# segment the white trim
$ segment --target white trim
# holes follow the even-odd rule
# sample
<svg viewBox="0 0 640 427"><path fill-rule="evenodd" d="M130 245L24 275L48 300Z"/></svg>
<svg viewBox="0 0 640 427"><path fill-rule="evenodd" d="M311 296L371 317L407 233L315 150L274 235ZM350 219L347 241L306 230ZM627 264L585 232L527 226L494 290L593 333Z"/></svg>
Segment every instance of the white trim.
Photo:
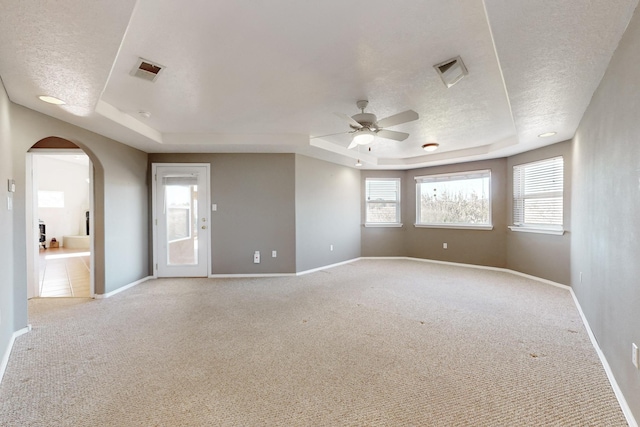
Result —
<svg viewBox="0 0 640 427"><path fill-rule="evenodd" d="M336 267L354 262L364 258L359 257L337 263L332 264L308 270L297 272L295 274L296 276L300 276L320 271Z"/></svg>
<svg viewBox="0 0 640 427"><path fill-rule="evenodd" d="M269 273L261 274L209 274L208 278L218 279L216 278L259 278L280 277L285 277L296 276L296 273Z"/></svg>
<svg viewBox="0 0 640 427"><path fill-rule="evenodd" d="M365 222L364 227L371 228L387 228L385 227L394 228L399 228L403 226L403 223L366 223Z"/></svg>
<svg viewBox="0 0 640 427"><path fill-rule="evenodd" d="M534 227L512 226L507 226L511 231L518 232L536 233L541 234L558 235L562 235L566 232L564 229L560 229L538 228Z"/></svg>
<svg viewBox="0 0 640 427"><path fill-rule="evenodd" d="M276 273L254 274L212 274L207 277L211 278L258 278L281 277L293 277L300 276L324 270L336 267L354 262L363 259L359 257L352 259L308 270L298 272L294 273ZM388 258L391 259L403 259L403 257Z"/></svg>
<svg viewBox="0 0 640 427"><path fill-rule="evenodd" d="M620 406L629 426L630 427L638 427L638 424L634 417L632 412L618 384L608 362L597 341L591 329L573 289L569 288L571 294L592 344L601 362Z"/></svg>
<svg viewBox="0 0 640 427"><path fill-rule="evenodd" d="M152 184L152 246L153 250L152 259L152 270L153 278L158 278L158 247L159 243L158 238L157 214L156 210L157 198L157 167L206 167L206 175L205 179L207 188L204 195L205 201L206 222L208 228L206 265L206 274L211 276L212 270L212 261L211 257L212 251L211 224L211 214L211 163L168 163L156 162L152 164L151 178Z"/></svg>
<svg viewBox="0 0 640 427"><path fill-rule="evenodd" d="M486 230L488 231L493 230L494 227L491 225L467 225L459 224L455 225L439 224L414 224L414 227L419 228L432 228L453 229L457 229L480 230Z"/></svg>
<svg viewBox="0 0 640 427"><path fill-rule="evenodd" d="M1 383L8 364L9 359L15 340L20 336L32 330L30 323L27 327L21 329L13 333L11 337L2 359L0 362L0 383Z"/></svg>
<svg viewBox="0 0 640 427"><path fill-rule="evenodd" d="M131 288L154 278L153 276L148 276L146 277L141 279L119 288L113 291L103 294L98 294L94 295L95 300L96 299L105 299L115 295Z"/></svg>

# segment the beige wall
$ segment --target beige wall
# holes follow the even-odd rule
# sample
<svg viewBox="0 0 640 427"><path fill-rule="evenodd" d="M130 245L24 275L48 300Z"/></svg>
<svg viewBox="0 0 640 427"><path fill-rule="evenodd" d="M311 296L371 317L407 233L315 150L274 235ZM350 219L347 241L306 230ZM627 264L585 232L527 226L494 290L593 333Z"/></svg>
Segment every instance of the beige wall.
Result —
<svg viewBox="0 0 640 427"><path fill-rule="evenodd" d="M415 220L415 212L409 212L407 208L408 204L405 189L407 185L406 178L407 174L406 171L365 171L361 171L361 215L360 222L362 238L361 239L361 253L363 257L390 257L407 256L406 239L407 231L413 229L412 225ZM367 178L401 178L401 217L402 227L364 227L366 210L366 204L365 197L366 193L365 184Z"/></svg>
<svg viewBox="0 0 640 427"><path fill-rule="evenodd" d="M294 273L296 268L295 245L295 156L291 154L200 154L149 154L149 163L209 163L211 170L211 202L217 204L217 211L211 213L212 274L261 274ZM261 264L253 264L253 253L260 250ZM277 258L271 256L273 250L277 250Z"/></svg>
<svg viewBox="0 0 640 427"><path fill-rule="evenodd" d="M640 74L637 69L640 62L640 10L636 9L635 13L588 108L583 117L573 142L573 174L571 252L571 278L572 286L599 344L636 419L640 421L640 371L631 364L631 343L640 344L640 179Z"/></svg>
<svg viewBox="0 0 640 427"><path fill-rule="evenodd" d="M564 187L563 224L566 231L563 236L508 231L506 241L507 267L513 270L543 278L563 284L570 285L571 213L571 193L572 145L570 140L507 158L508 187L507 192L507 209L508 223L513 225L513 166L534 161L560 156L564 158Z"/></svg>
<svg viewBox="0 0 640 427"><path fill-rule="evenodd" d="M296 154L295 180L296 230L296 271L300 272L360 257L361 236L359 224L360 218L360 171L353 168L346 167ZM333 250L329 249L333 244Z"/></svg>
<svg viewBox="0 0 640 427"><path fill-rule="evenodd" d="M0 213L0 261L0 361L2 359L11 339L13 332L26 326L26 295L22 302L19 297L20 293L16 294L15 289L14 251L13 245L14 239L14 230L13 211L7 208L7 198L15 196L8 192L7 180L15 179L15 175L12 160L12 146L10 112L10 102L3 86L0 81Z"/></svg>

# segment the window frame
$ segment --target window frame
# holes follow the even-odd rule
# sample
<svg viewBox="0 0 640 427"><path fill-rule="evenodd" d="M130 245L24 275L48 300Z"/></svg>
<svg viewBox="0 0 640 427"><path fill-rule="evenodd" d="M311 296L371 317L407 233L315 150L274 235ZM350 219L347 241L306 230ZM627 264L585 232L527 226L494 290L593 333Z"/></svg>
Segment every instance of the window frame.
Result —
<svg viewBox="0 0 640 427"><path fill-rule="evenodd" d="M418 228L431 228L454 229L485 230L493 230L492 205L492 177L491 169L482 169L478 170L474 170L455 172L418 176L414 177L416 184L416 214L414 226ZM423 223L419 222L421 215L421 198L422 194L421 189L421 184L427 184L430 182L434 182L440 178L451 178L468 176L475 174L485 174L489 180L488 191L488 218L489 220L487 224L455 223Z"/></svg>
<svg viewBox="0 0 640 427"><path fill-rule="evenodd" d="M365 191L364 200L365 204L364 219L364 227L403 227L401 214L402 210L401 205L402 198L401 194L402 184L402 179L397 177L390 178L382 177L367 177L365 180ZM392 222L368 222L368 208L370 204L381 204L383 203L395 203L396 207L396 221ZM397 201L389 200L383 200L369 201L369 189L368 182L396 182Z"/></svg>
<svg viewBox="0 0 640 427"><path fill-rule="evenodd" d="M512 166L512 194L511 225L507 227L512 231L519 232L538 233L543 234L562 235L565 233L564 226L565 198L564 200L565 193L564 189L565 185L564 174L564 156L560 155ZM561 166L561 173L562 184L559 196L557 191L548 193L557 193L552 197L558 197L561 202L561 224L516 223L516 209L518 205L517 200L522 200L543 198L539 195L532 197L527 197L524 195L521 197L517 197L516 192L519 187L522 188L522 184L516 180L516 168L525 169L543 163L555 161L559 159L562 161ZM524 219L525 212L523 211L521 215ZM523 177L520 181L524 180L524 174Z"/></svg>

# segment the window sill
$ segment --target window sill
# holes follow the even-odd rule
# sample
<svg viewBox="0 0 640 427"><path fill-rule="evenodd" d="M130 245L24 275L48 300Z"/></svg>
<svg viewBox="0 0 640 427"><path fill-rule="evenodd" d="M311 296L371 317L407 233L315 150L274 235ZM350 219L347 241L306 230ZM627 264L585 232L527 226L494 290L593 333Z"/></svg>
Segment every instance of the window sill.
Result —
<svg viewBox="0 0 640 427"><path fill-rule="evenodd" d="M364 227L371 228L398 228L403 226L403 224L401 223L366 223L365 222Z"/></svg>
<svg viewBox="0 0 640 427"><path fill-rule="evenodd" d="M440 224L435 225L435 224L431 225L421 224L414 224L414 227L419 228L427 228L450 229L473 230L484 230L488 231L493 230L493 225L466 225L458 224L454 225Z"/></svg>
<svg viewBox="0 0 640 427"><path fill-rule="evenodd" d="M555 229L541 228L529 227L511 226L507 226L511 231L518 232L535 233L539 234L562 235L565 233L565 229Z"/></svg>

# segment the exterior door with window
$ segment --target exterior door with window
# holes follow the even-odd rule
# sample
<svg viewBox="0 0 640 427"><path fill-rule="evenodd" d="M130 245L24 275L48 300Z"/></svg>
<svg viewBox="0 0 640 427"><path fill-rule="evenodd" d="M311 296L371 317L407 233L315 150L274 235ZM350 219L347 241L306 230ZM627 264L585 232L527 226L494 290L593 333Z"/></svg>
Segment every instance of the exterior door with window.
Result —
<svg viewBox="0 0 640 427"><path fill-rule="evenodd" d="M155 272L158 277L207 277L209 269L209 235L210 237L208 208L209 178L209 165L191 164L171 165L153 164L154 241L154 260Z"/></svg>

